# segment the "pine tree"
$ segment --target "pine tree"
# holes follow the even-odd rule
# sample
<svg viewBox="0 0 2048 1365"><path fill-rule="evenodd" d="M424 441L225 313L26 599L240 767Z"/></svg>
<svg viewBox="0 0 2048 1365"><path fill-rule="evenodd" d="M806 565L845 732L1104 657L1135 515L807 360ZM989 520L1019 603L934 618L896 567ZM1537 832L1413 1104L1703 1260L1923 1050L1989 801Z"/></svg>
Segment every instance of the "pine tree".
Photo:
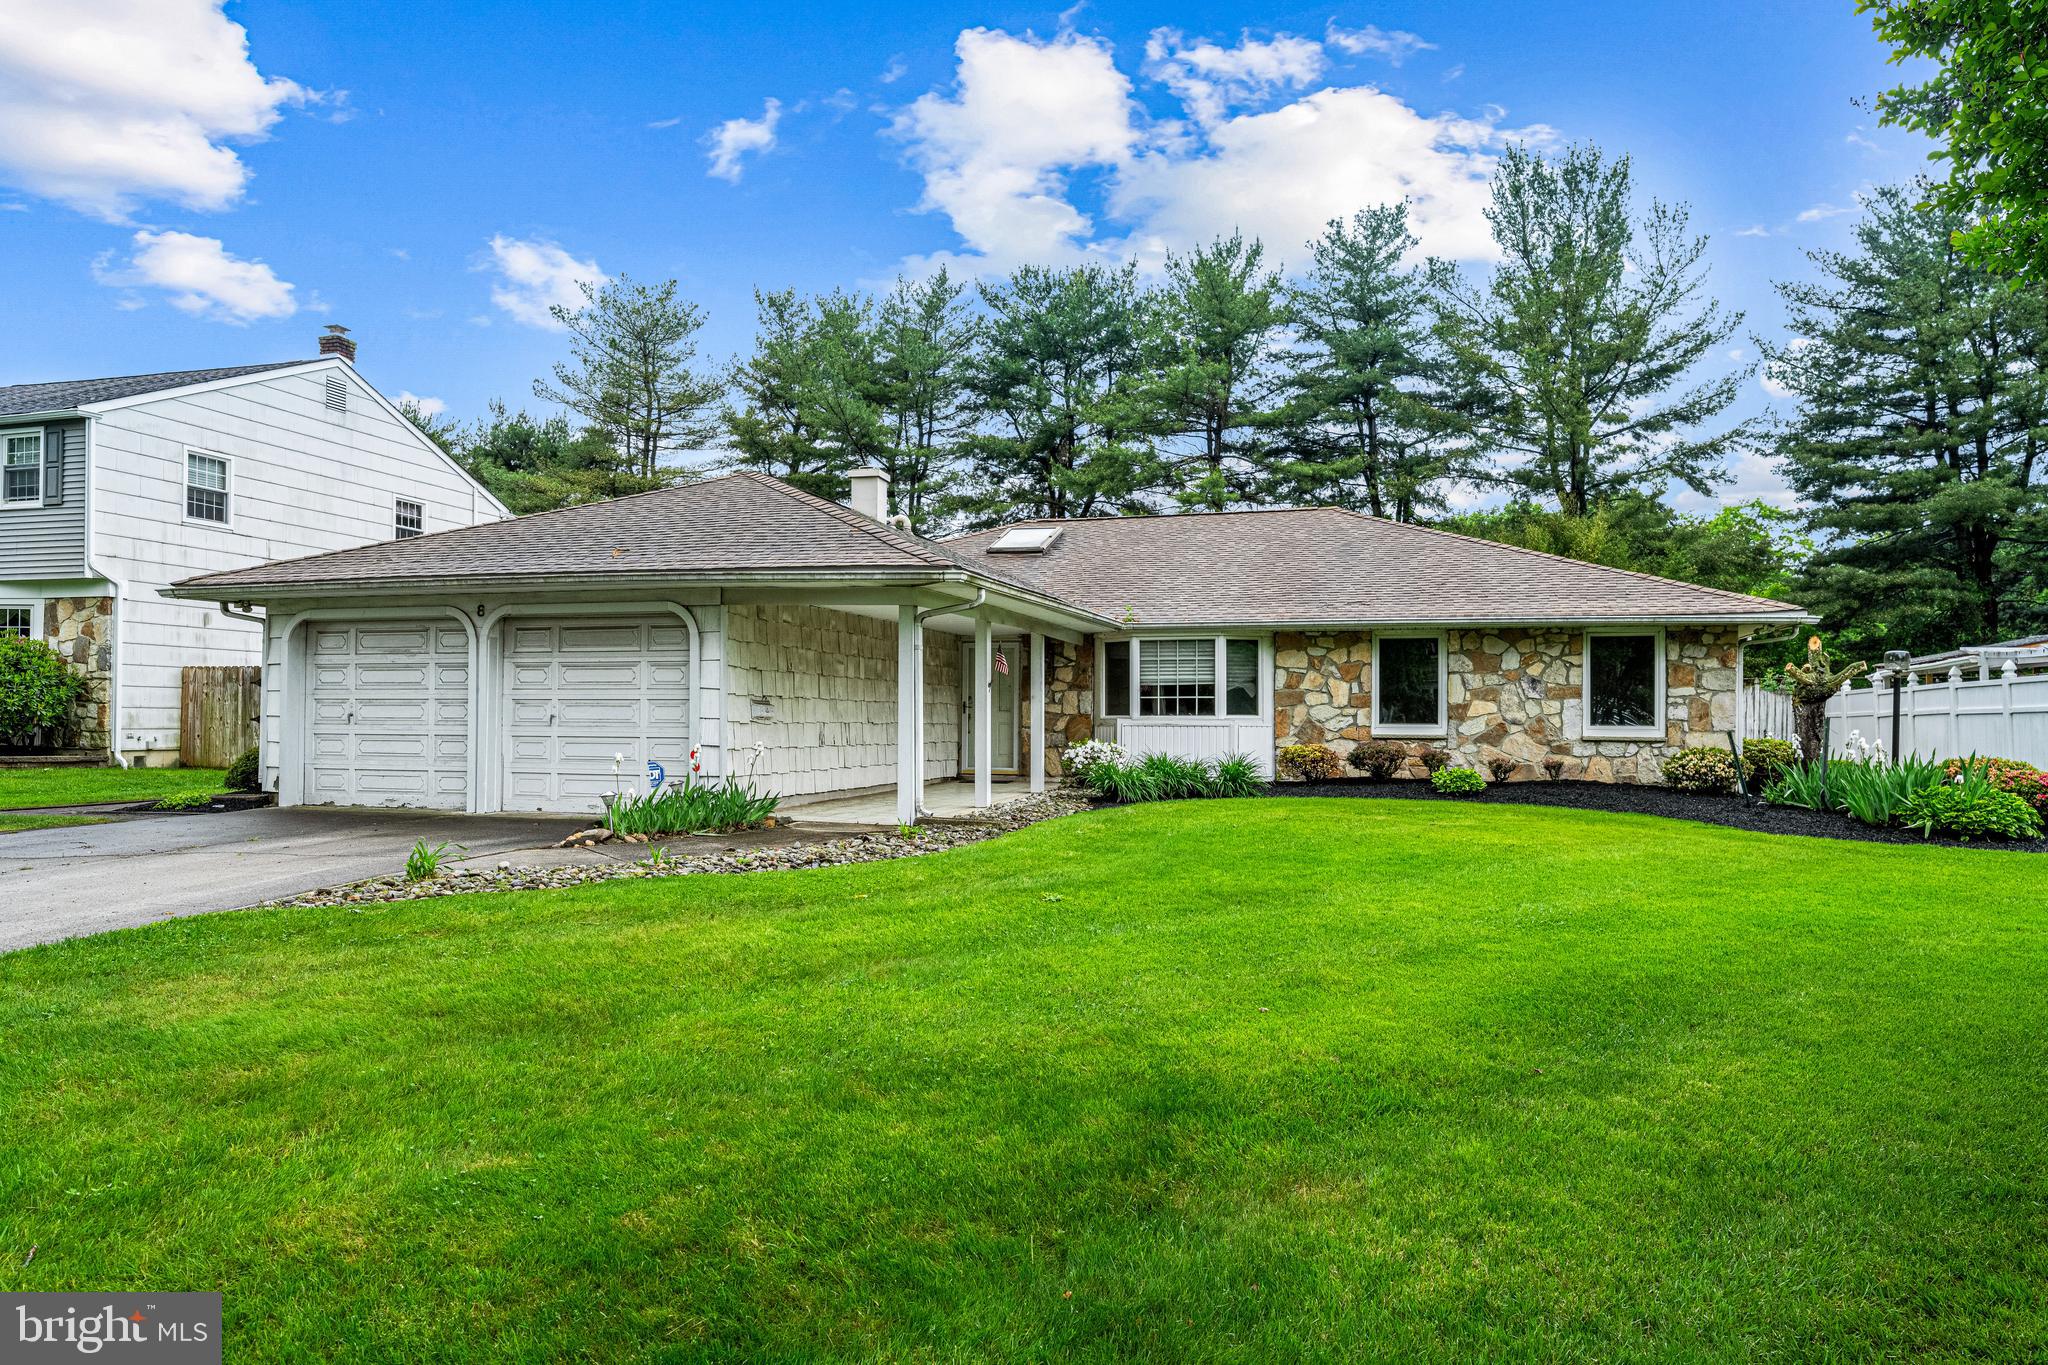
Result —
<svg viewBox="0 0 2048 1365"><path fill-rule="evenodd" d="M2032 574L2042 546L2045 332L2039 291L2017 291L1965 258L1955 239L1968 219L1952 209L1916 209L1912 192L1889 187L1871 195L1853 253L1809 252L1821 280L1779 285L1795 340L1766 350L1771 378L1795 395L1798 409L1782 427L1779 446L1792 487L1807 503L1824 548L1798 590L1799 600L1822 612L1829 628L1895 648L1941 648L1989 642L2044 620Z"/></svg>
<svg viewBox="0 0 2048 1365"><path fill-rule="evenodd" d="M838 291L810 300L787 291L756 292L758 324L754 353L731 369L728 382L742 405L725 409L725 424L731 444L730 466L759 469L825 498L845 497L849 470L882 461L889 447L883 409L886 397L870 300Z"/></svg>
<svg viewBox="0 0 2048 1365"><path fill-rule="evenodd" d="M1732 335L1742 318L1702 299L1706 239L1689 236L1686 209L1657 203L1640 218L1632 212L1630 162L1625 156L1608 163L1594 146L1572 148L1555 161L1510 145L1495 175L1487 216L1502 257L1483 285L1474 285L1446 262L1431 263L1439 339L1447 351L1449 392L1442 406L1467 441L1466 456L1496 484L1578 516L1612 494L1638 489L1657 492L1673 481L1705 494L1719 481L1725 455L1750 436L1747 423L1708 437L1687 434L1731 405L1749 371L1734 372L1686 387L1688 373Z"/></svg>
<svg viewBox="0 0 2048 1365"><path fill-rule="evenodd" d="M1273 338L1285 319L1285 296L1278 272L1266 269L1262 244L1234 232L1184 256L1169 256L1157 304L1156 350L1141 389L1148 404L1142 425L1171 433L1163 449L1176 484L1175 494L1185 507L1219 510L1252 497L1270 456L1265 434L1281 381L1272 356Z"/></svg>
<svg viewBox="0 0 2048 1365"><path fill-rule="evenodd" d="M1405 203L1363 209L1349 221L1332 220L1323 236L1310 243L1310 268L1286 298L1296 344L1287 360L1287 400L1278 414L1281 448L1260 491L1266 501L1347 506L1405 522L1441 509L1453 466L1424 397L1436 380L1437 364L1428 353L1428 290L1419 270L1402 263L1418 243L1408 230Z"/></svg>
<svg viewBox="0 0 2048 1365"><path fill-rule="evenodd" d="M946 505L973 526L1026 517L1064 517L1139 510L1160 476L1143 423L1145 409L1129 393L1149 321L1132 269L1111 270L1093 264L1063 269L1029 266L979 290L986 310L969 382L983 426L971 441L972 473L967 490Z"/></svg>
<svg viewBox="0 0 2048 1365"><path fill-rule="evenodd" d="M890 440L885 466L890 470L892 509L910 518L914 527L925 529L933 519L942 484L949 479L974 420L968 378L976 332L962 299L966 290L943 269L921 282L901 281L881 306L877 344L884 412Z"/></svg>
<svg viewBox="0 0 2048 1365"><path fill-rule="evenodd" d="M622 276L602 284L580 283L584 306L573 309L556 304L550 311L571 336L572 363L553 367L554 382L535 381L535 396L570 408L622 455L635 475L649 482L675 477L667 458L709 445L718 430L707 414L723 393L721 383L692 369L704 316L698 306L679 298L676 280L649 287Z"/></svg>

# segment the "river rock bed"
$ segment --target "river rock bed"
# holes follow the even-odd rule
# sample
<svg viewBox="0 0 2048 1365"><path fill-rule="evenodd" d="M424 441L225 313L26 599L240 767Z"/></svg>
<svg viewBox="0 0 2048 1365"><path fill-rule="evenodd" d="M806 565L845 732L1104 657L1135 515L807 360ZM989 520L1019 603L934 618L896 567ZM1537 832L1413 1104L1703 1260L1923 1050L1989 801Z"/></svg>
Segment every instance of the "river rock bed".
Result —
<svg viewBox="0 0 2048 1365"><path fill-rule="evenodd" d="M971 821L935 821L921 825L908 837L893 830L798 840L784 844L709 853L556 866L524 865L507 858L492 868L461 868L415 882L398 875L376 878L263 903L263 907L345 907L465 894L557 889L615 880L812 868L916 856L972 844L1045 820L1088 808L1092 803L1077 793L1056 791L1009 801Z"/></svg>

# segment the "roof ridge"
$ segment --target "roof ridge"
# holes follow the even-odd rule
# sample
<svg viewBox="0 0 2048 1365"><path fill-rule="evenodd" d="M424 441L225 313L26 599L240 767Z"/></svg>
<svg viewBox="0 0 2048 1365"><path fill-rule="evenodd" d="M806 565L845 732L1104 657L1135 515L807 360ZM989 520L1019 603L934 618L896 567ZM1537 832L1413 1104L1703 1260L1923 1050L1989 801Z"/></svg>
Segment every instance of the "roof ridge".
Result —
<svg viewBox="0 0 2048 1365"><path fill-rule="evenodd" d="M1714 594L1744 604L1761 604L1784 608L1795 605L1734 591L1552 553L1510 543L1491 540L1412 522L1400 522L1344 508L1334 509L1368 522L1472 544L1487 546L1556 563L1570 564L1655 583L1678 586L1692 591Z"/></svg>
<svg viewBox="0 0 2048 1365"><path fill-rule="evenodd" d="M915 538L906 536L895 528L844 505L797 487L778 477L759 470L739 469L717 477L726 478L745 478L765 484L793 499L829 514L845 524L860 530L915 558L920 562L935 567L960 567L951 560L935 553Z"/></svg>
<svg viewBox="0 0 2048 1365"><path fill-rule="evenodd" d="M0 386L0 393L18 389L156 379L164 379L201 374L219 374L225 371L251 372L317 362L328 357L315 356L306 358L232 365L194 367L190 369L118 375L106 375L77 378L21 381Z"/></svg>

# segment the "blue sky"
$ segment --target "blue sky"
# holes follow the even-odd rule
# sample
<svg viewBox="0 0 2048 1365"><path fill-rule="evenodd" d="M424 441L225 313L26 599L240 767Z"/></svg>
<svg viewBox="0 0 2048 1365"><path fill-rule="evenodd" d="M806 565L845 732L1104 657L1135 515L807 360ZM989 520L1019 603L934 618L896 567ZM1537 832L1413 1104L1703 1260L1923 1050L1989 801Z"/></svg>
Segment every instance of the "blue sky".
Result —
<svg viewBox="0 0 2048 1365"><path fill-rule="evenodd" d="M1284 261L1320 219L1395 193L1414 196L1428 250L1483 257L1483 170L1505 140L1583 141L1632 154L1644 193L1688 201L1711 245L1712 289L1766 338L1779 335L1771 281L1807 273L1803 250L1846 243L1859 189L1910 177L1924 165L1921 143L1873 125L1856 103L1897 78L1849 0L1700 4L1401 3L1339 6L1089 3L1070 9L792 4L775 7L566 4L211 3L207 0L74 0L0 25L0 300L18 322L0 356L0 383L266 360L309 354L322 323L346 322L360 337L362 371L384 391L429 397L466 420L494 396L533 406L529 386L564 350L544 308L589 273L675 279L709 312L705 351L720 360L749 343L753 287L873 285L940 259L973 273L1029 260L1134 259L1142 263L1233 225L1261 233ZM1767 466L1738 467L1730 497L1777 490ZM1753 382L1745 412L1772 400Z"/></svg>

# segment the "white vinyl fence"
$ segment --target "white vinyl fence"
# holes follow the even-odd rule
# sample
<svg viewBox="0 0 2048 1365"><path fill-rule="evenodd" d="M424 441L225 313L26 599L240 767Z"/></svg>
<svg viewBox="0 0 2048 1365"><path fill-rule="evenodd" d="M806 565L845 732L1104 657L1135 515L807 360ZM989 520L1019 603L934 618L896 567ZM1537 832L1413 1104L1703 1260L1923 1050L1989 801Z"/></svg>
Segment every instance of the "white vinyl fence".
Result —
<svg viewBox="0 0 2048 1365"><path fill-rule="evenodd" d="M1744 689L1742 702L1744 723L1743 738L1769 738L1793 742L1796 738L1793 702L1788 694L1767 690L1755 684L1747 684Z"/></svg>
<svg viewBox="0 0 2048 1365"><path fill-rule="evenodd" d="M1886 676L1876 675L1873 685L1852 685L1828 702L1828 744L1831 755L1844 755L1857 734L1865 744L1881 743L1888 754L1893 753L1893 719L1895 701L1899 722L1898 752L1932 758L1978 755L2012 758L2048 768L2048 674L2020 675L2010 662L2001 669L1983 669L1989 676L1965 677L1962 666L1953 667L1944 675L1908 679L1907 685L1895 691Z"/></svg>

